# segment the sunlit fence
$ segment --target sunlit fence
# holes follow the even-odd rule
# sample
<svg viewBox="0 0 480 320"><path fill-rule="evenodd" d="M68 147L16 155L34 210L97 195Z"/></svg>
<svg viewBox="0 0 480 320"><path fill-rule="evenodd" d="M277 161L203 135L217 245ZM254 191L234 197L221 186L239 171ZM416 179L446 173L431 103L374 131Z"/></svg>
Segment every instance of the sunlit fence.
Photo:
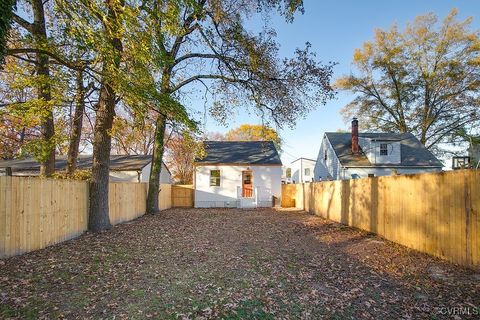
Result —
<svg viewBox="0 0 480 320"><path fill-rule="evenodd" d="M87 182L66 180L0 176L0 258L7 257L47 247L47 246L77 237L87 230L88 222L88 212L89 190ZM145 211L147 191L147 183L114 182L109 184L109 212L111 224L116 224L132 220L143 215ZM170 185L161 185L161 190L159 198L159 205L161 209L167 209L171 207Z"/></svg>
<svg viewBox="0 0 480 320"><path fill-rule="evenodd" d="M375 233L389 240L406 246L469 267L480 268L480 170L462 170L449 172L379 177L361 179L288 185L283 185L282 194L282 207L295 207L337 222Z"/></svg>

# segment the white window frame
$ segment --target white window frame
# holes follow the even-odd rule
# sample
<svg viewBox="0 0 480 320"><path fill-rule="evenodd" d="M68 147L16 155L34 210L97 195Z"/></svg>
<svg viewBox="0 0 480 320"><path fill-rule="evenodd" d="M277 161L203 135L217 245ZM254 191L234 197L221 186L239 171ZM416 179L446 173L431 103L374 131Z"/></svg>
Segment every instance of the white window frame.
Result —
<svg viewBox="0 0 480 320"><path fill-rule="evenodd" d="M212 187L220 187L221 183L221 171L218 169L212 169L211 171L210 169L210 174L209 185ZM212 177L212 172L216 171L215 172L219 171L218 172L218 177ZM214 184L211 183L214 182ZM214 179L216 180L211 180Z"/></svg>
<svg viewBox="0 0 480 320"><path fill-rule="evenodd" d="M388 156L388 144L386 143L380 143L380 147L379 152L380 152L380 156Z"/></svg>

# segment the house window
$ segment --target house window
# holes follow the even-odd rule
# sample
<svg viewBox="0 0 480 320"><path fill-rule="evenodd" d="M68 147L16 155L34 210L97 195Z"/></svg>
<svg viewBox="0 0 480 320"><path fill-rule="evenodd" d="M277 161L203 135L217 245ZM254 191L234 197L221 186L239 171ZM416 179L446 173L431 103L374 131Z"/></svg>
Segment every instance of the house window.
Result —
<svg viewBox="0 0 480 320"><path fill-rule="evenodd" d="M327 152L325 149L324 154L324 161L327 161Z"/></svg>
<svg viewBox="0 0 480 320"><path fill-rule="evenodd" d="M306 176L310 176L310 168L305 168L304 171L304 175Z"/></svg>
<svg viewBox="0 0 480 320"><path fill-rule="evenodd" d="M380 146L380 155L386 155L384 156L388 155L388 144L381 143Z"/></svg>
<svg viewBox="0 0 480 320"><path fill-rule="evenodd" d="M210 186L220 186L220 170L210 170Z"/></svg>
<svg viewBox="0 0 480 320"><path fill-rule="evenodd" d="M371 177L375 177L375 174L369 173L368 175L369 179Z"/></svg>

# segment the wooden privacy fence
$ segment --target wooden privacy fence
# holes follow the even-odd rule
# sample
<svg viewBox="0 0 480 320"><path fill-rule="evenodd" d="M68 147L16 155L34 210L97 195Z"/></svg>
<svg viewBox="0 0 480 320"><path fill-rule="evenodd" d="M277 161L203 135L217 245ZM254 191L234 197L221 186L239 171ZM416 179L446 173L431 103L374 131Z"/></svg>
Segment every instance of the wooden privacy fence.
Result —
<svg viewBox="0 0 480 320"><path fill-rule="evenodd" d="M145 214L146 208L146 200L148 183L118 182L109 182L109 211L110 221L113 225L132 220Z"/></svg>
<svg viewBox="0 0 480 320"><path fill-rule="evenodd" d="M0 177L0 257L6 257L43 248L49 245L61 242L79 236L87 229L88 219L88 183L77 181L17 177Z"/></svg>
<svg viewBox="0 0 480 320"><path fill-rule="evenodd" d="M0 176L0 258L7 257L47 247L47 246L77 237L87 230L88 224L88 212L89 190L87 182L66 180ZM146 207L147 183L114 182L109 184L109 210L110 220L113 225L123 222L132 220L144 214ZM170 185L162 185L159 200L160 209L167 209L171 207L170 198Z"/></svg>
<svg viewBox="0 0 480 320"><path fill-rule="evenodd" d="M173 187L169 184L161 184L160 186L159 203L159 209L162 210L168 209L172 207L172 199L171 192L172 194L171 187Z"/></svg>
<svg viewBox="0 0 480 320"><path fill-rule="evenodd" d="M194 192L193 185L172 185L171 187L171 191L172 207L193 207L194 201Z"/></svg>
<svg viewBox="0 0 480 320"><path fill-rule="evenodd" d="M464 170L457 171L411 175L390 176L349 180L311 183L282 186L282 205L296 207L334 221L375 233L387 239L406 246L469 267L480 268L480 170Z"/></svg>

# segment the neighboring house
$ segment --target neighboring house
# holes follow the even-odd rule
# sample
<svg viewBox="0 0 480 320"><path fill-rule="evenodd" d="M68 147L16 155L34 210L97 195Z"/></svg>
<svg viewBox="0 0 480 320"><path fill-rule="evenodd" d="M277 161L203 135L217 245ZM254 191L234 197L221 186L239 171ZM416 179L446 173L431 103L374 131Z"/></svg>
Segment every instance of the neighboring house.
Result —
<svg viewBox="0 0 480 320"><path fill-rule="evenodd" d="M316 161L311 159L305 158L300 158L291 162L291 166L292 178L291 176L292 183L305 183L314 181L314 170Z"/></svg>
<svg viewBox="0 0 480 320"><path fill-rule="evenodd" d="M195 192L194 201L194 207L238 207L243 208L250 207L271 207L273 203L273 197L281 198L282 163L273 142L269 141L205 141L204 146L207 155L203 158L195 160L194 181Z"/></svg>
<svg viewBox="0 0 480 320"><path fill-rule="evenodd" d="M473 168L478 168L480 165L480 145L477 139L477 142L471 142L469 147L468 150L469 156L470 158L470 162Z"/></svg>
<svg viewBox="0 0 480 320"><path fill-rule="evenodd" d="M150 173L152 155L110 155L110 181L115 182L148 182ZM32 158L10 160L0 161L0 168L11 167L13 176L36 176L39 174L40 164ZM90 170L92 166L92 155L79 155L77 162L77 168L83 170ZM160 176L160 182L166 184L171 183L171 175L165 164L162 164L162 168ZM62 171L66 170L66 156L56 156L55 167L55 171Z"/></svg>
<svg viewBox="0 0 480 320"><path fill-rule="evenodd" d="M410 133L358 133L358 120L354 118L351 133L336 133L328 132L324 135L314 171L315 181L349 179L396 174L410 174L442 171L443 164Z"/></svg>

